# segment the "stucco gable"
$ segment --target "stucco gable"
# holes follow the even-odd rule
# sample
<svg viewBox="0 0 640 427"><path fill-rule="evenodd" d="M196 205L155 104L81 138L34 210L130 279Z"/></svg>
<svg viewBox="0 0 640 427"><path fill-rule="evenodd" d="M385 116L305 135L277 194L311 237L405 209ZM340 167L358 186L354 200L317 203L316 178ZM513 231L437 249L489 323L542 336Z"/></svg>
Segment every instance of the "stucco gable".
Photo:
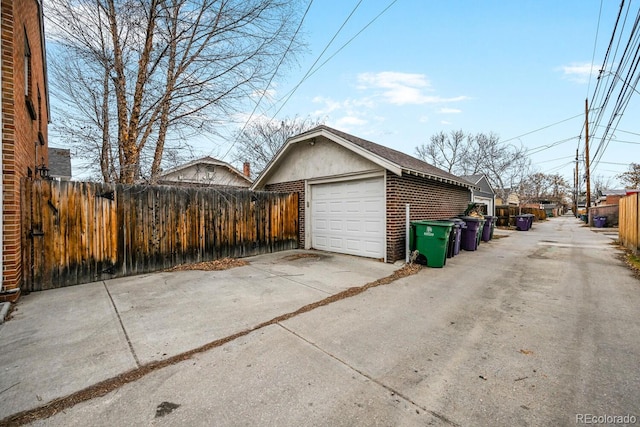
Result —
<svg viewBox="0 0 640 427"><path fill-rule="evenodd" d="M278 167L273 169L269 175L262 181L264 185L308 179L317 179L330 176L345 175L384 170L377 164L343 147L324 137L317 137L313 143L298 143L279 158Z"/></svg>
<svg viewBox="0 0 640 427"><path fill-rule="evenodd" d="M252 189L261 188L270 183L279 182L287 173L280 173L279 170L290 166L283 161L290 153L296 151L305 144L313 147L316 142L327 140L344 148L343 153L351 152L375 165L377 170L384 169L398 176L404 173L423 177L471 189L475 186L460 178L441 170L418 159L403 153L331 128L326 125L322 125L289 139L283 146L253 184ZM308 175L297 179L309 179ZM291 173L291 177L301 175ZM352 171L342 173L353 173L357 171ZM317 163L322 159L316 158ZM273 178L277 176L278 182Z"/></svg>

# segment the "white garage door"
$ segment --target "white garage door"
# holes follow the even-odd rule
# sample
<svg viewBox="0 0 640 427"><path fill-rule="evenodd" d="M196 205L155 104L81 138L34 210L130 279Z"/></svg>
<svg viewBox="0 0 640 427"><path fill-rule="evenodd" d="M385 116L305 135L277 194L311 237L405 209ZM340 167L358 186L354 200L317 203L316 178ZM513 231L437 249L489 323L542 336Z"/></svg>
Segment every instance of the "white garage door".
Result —
<svg viewBox="0 0 640 427"><path fill-rule="evenodd" d="M311 246L316 249L375 258L383 258L385 250L385 209L384 182L382 177L323 184L311 185Z"/></svg>

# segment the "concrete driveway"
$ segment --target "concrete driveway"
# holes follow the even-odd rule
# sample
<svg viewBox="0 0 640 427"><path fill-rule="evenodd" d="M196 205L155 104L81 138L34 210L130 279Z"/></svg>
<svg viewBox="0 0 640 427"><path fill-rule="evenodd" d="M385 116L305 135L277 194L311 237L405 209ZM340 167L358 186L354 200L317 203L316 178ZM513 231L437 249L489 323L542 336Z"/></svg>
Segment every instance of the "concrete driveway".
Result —
<svg viewBox="0 0 640 427"><path fill-rule="evenodd" d="M163 360L246 330L351 287L360 286L390 274L399 267L369 259L310 251L289 251L246 258L250 265L222 271L193 271L165 272L117 279L29 294L21 298L11 320L0 326L0 420L12 414L33 408L144 365Z"/></svg>
<svg viewBox="0 0 640 427"><path fill-rule="evenodd" d="M609 235L595 233L570 216L535 224L530 232L509 232L509 237L482 244L478 251L465 253L448 261L444 269L425 269L413 275L259 329L180 362L153 371L98 398L84 401L34 425L72 426L97 425L335 425L339 426L402 425L486 426L491 425L573 425L601 420L610 425L613 417L634 417L640 423L638 355L640 351L640 283L623 265ZM395 267L361 259L360 269L386 268L377 275L381 277ZM150 361L157 357L153 351L139 352ZM323 265L322 276L330 275Z"/></svg>

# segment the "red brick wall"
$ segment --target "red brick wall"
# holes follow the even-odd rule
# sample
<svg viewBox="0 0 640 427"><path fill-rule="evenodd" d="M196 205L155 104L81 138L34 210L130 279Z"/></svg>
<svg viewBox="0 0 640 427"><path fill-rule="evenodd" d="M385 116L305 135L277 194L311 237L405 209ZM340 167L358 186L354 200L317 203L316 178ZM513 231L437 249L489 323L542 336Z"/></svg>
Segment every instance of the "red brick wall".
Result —
<svg viewBox="0 0 640 427"><path fill-rule="evenodd" d="M303 180L294 181L265 185L265 191L286 192L297 192L299 197L298 205L299 203L298 222L299 226L298 237L298 248L305 248L305 208L306 204L305 197L305 184Z"/></svg>
<svg viewBox="0 0 640 427"><path fill-rule="evenodd" d="M460 214L464 212L468 205L471 195L470 191L460 187L412 176L398 177L391 173L387 173L387 261L392 262L404 258L405 252L405 206L408 202L411 206L411 220L428 219L447 219ZM266 185L265 190L270 191L297 192L299 196L299 247L304 248L305 240L305 208L306 204L304 180Z"/></svg>
<svg viewBox="0 0 640 427"><path fill-rule="evenodd" d="M392 262L405 258L405 242L406 204L410 203L410 220L431 219L447 219L459 215L465 211L470 201L471 195L470 191L464 188L419 177L404 175L400 177L387 171L387 261Z"/></svg>
<svg viewBox="0 0 640 427"><path fill-rule="evenodd" d="M19 287L22 279L21 248L20 180L27 175L28 167L34 172L36 164L47 163L47 125L48 121L46 87L44 75L44 56L42 48L38 3L34 0L3 0L1 9L2 25L1 37L2 49L2 146L3 238L3 286L8 289ZM28 39L31 53L30 62L31 75L29 91L37 117L32 120L25 98L25 32ZM45 141L45 146L35 145L40 131Z"/></svg>

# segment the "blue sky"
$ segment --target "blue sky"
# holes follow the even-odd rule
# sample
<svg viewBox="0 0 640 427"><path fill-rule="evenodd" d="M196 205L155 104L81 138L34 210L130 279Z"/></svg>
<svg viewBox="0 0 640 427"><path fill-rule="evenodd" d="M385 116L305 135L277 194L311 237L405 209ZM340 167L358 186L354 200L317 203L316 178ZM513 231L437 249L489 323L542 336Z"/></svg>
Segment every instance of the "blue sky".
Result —
<svg viewBox="0 0 640 427"><path fill-rule="evenodd" d="M277 118L297 116L321 117L330 126L413 155L415 148L437 132L461 129L467 133L495 132L506 142L520 144L537 153L530 155L535 168L544 173L561 173L572 184L576 148L584 149L583 130L585 99L592 96L596 80L588 77L593 59L597 71L603 62L620 3L608 0L598 1L592 0L556 1L470 1L364 0L320 60L320 65L392 3L390 8L351 42L301 84L283 107L282 100L300 81L357 4L359 0L315 0L309 10L304 27L309 45L309 53L300 58L299 66L287 70L286 76L271 87L275 108L266 103L259 113L272 118L279 107ZM630 161L640 161L640 145L611 141L592 175L607 179L625 170ZM640 143L638 126L638 96L634 93L615 132L615 139ZM631 26L639 7L631 4L627 26ZM219 156L227 152L230 142L222 142L218 149ZM210 147L201 149L203 154L215 154ZM539 151L543 147L555 143L553 147ZM562 123L537 131L558 122Z"/></svg>

